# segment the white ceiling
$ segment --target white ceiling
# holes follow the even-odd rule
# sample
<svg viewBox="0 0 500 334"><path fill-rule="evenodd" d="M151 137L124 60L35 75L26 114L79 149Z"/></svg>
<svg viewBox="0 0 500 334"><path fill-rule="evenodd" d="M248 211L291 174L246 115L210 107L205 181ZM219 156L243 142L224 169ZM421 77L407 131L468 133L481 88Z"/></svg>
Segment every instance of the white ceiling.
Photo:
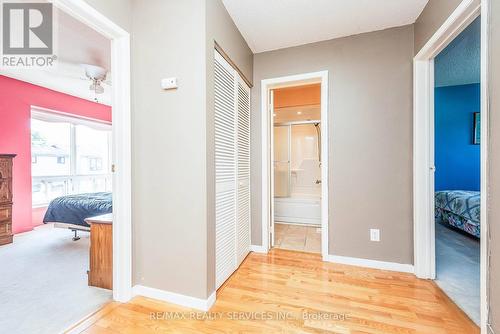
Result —
<svg viewBox="0 0 500 334"><path fill-rule="evenodd" d="M368 32L414 23L429 0L245 0L222 0L225 6L243 36L254 53L267 51Z"/></svg>
<svg viewBox="0 0 500 334"><path fill-rule="evenodd" d="M96 95L89 88L90 82L85 76L85 72L80 64L88 64L97 65L110 70L111 42L99 33L67 14L54 8L56 46L54 52L58 59L56 67L44 69L8 69L4 68L0 70L0 74L75 96L89 100L94 101ZM99 103L111 105L111 86L107 83L103 83L104 93L97 95Z"/></svg>

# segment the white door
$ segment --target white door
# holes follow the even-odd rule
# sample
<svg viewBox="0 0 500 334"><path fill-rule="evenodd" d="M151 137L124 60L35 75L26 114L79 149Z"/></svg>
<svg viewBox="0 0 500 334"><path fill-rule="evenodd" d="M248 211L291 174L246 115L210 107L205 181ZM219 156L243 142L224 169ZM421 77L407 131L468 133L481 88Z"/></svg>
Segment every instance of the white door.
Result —
<svg viewBox="0 0 500 334"><path fill-rule="evenodd" d="M215 210L216 218L216 288L220 287L236 269L249 252L250 246L250 110L250 89L241 79L235 70L219 53L215 52L215 163L216 185L216 206Z"/></svg>

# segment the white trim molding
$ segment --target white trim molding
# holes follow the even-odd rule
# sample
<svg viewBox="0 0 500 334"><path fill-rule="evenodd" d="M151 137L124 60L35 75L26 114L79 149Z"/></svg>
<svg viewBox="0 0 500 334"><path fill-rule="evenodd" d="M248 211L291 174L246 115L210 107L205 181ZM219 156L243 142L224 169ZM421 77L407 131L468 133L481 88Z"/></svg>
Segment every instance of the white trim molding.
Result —
<svg viewBox="0 0 500 334"><path fill-rule="evenodd" d="M481 141L480 149L481 163L481 181L480 187L481 191L480 212L481 229L480 258L480 295L481 319L480 321L481 333L488 333L489 323L489 300L488 293L490 260L489 251L489 241L488 200L489 168L488 159L489 145L489 113L489 47L490 39L489 35L490 5L490 0L481 0L481 84L481 96L481 129L480 133ZM492 333L494 329L490 328Z"/></svg>
<svg viewBox="0 0 500 334"><path fill-rule="evenodd" d="M112 122L94 118L73 114L69 112L56 110L42 107L34 105L31 105L31 114L32 118L37 118L43 120L48 117L50 121L54 121L59 120L62 122L70 122L77 123L91 127L95 127L97 123L101 124L103 129L111 130L112 126Z"/></svg>
<svg viewBox="0 0 500 334"><path fill-rule="evenodd" d="M435 240L434 235L435 231L433 223L434 219L433 197L434 187L432 180L434 172L434 159L431 153L431 126L433 113L433 104L430 103L433 95L433 79L431 78L433 61L414 61L414 84L413 141L413 189L414 207L413 211L414 231L414 255L415 273L419 278L428 279L435 279Z"/></svg>
<svg viewBox="0 0 500 334"><path fill-rule="evenodd" d="M268 251L264 246L258 245L251 245L250 247L250 251L252 252L266 254L268 253Z"/></svg>
<svg viewBox="0 0 500 334"><path fill-rule="evenodd" d="M203 311L208 311L212 307L216 300L216 292L213 292L207 299L203 299L180 294L158 289L144 286L140 285L135 285L133 288L133 296L141 296L154 299L186 307Z"/></svg>
<svg viewBox="0 0 500 334"><path fill-rule="evenodd" d="M489 223L487 218L488 188L488 155L489 131L488 124L489 116L488 103L489 85L488 80L489 8L490 0L463 0L455 10L422 48L414 58L414 100L413 123L413 152L414 174L413 178L414 200L414 255L415 273L419 278L434 279L436 275L436 270L434 204L434 114L434 58L461 32L475 19L481 14L481 144L481 256L480 265L481 277L480 281L481 299L481 333L486 334L488 326L488 298L487 293L488 277L488 229Z"/></svg>
<svg viewBox="0 0 500 334"><path fill-rule="evenodd" d="M131 112L130 105L131 101L130 86L130 36L127 32L83 0L55 0L53 5L61 10L95 30L111 40L111 66L112 96L112 121L113 165L115 170L113 177L113 299L120 302L128 302L132 296L132 243L131 204Z"/></svg>
<svg viewBox="0 0 500 334"><path fill-rule="evenodd" d="M407 273L414 273L414 266L410 264L405 264L390 262L381 261L350 257L332 255L328 255L325 260L326 261L334 263L376 269Z"/></svg>
<svg viewBox="0 0 500 334"><path fill-rule="evenodd" d="M413 178L414 206L414 253L415 273L419 278L430 279L435 279L435 238L434 215L434 140L434 57L440 52L469 24L479 15L480 9L479 0L464 0L422 48L414 58L414 87L413 138L413 168L414 174Z"/></svg>
<svg viewBox="0 0 500 334"><path fill-rule="evenodd" d="M261 196L262 202L262 247L266 254L270 247L270 233L269 228L273 214L271 202L274 192L271 171L272 137L272 119L269 106L269 91L272 89L297 86L314 83L321 83L321 131L322 139L321 154L322 158L321 169L322 186L321 187L321 201L322 255L324 259L328 256L329 250L328 242L329 228L329 210L328 201L329 191L328 172L329 156L328 151L330 134L328 128L328 111L329 73L326 69L325 71L313 72L261 80L261 103L262 159L262 192Z"/></svg>

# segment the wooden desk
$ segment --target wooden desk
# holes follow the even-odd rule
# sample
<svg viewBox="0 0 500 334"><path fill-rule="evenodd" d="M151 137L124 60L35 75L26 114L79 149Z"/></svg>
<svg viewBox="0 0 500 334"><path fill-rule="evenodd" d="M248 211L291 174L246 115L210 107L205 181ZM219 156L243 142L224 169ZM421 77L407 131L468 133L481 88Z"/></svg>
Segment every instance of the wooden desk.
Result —
<svg viewBox="0 0 500 334"><path fill-rule="evenodd" d="M103 215L84 219L91 227L90 236L90 256L88 276L88 285L108 289L112 289L113 275L113 260L112 233L112 214Z"/></svg>

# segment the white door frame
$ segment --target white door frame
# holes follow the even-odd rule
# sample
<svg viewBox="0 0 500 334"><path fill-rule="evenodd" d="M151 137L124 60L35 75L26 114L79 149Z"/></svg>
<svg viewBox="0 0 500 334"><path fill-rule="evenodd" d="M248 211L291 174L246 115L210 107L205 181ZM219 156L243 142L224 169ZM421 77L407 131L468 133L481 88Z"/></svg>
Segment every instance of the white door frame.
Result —
<svg viewBox="0 0 500 334"><path fill-rule="evenodd" d="M128 302L132 296L132 275L131 210L131 122L130 99L130 40L129 33L124 30L84 1L80 0L54 0L54 5L68 14L94 29L111 40L111 79L113 83L112 88L112 137L113 151L112 149L114 171L113 176L113 299L120 302Z"/></svg>
<svg viewBox="0 0 500 334"><path fill-rule="evenodd" d="M272 131L272 117L270 109L269 93L271 89L304 85L304 84L321 83L321 127L322 143L321 148L322 162L321 167L322 179L321 194L322 192L321 205L321 218L322 236L321 240L322 248L321 252L324 261L328 255L329 250L328 243L329 212L328 203L328 162L329 157L328 150L329 141L328 122L328 71L322 71L261 80L261 108L262 112L261 119L262 143L262 250L267 253L271 247L269 227L273 216L271 202L274 197L274 188L271 165L272 159L273 140Z"/></svg>
<svg viewBox="0 0 500 334"><path fill-rule="evenodd" d="M414 59L414 101L413 124L413 168L414 172L413 183L414 209L414 266L417 277L427 279L435 279L436 274L435 253L434 183L434 57L440 52L467 26L481 13L481 146L481 283L481 332L486 333L488 315L487 298L487 237L488 233L487 210L487 187L488 113L488 61L487 57L488 47L488 20L489 0L463 0L457 8L417 54Z"/></svg>

